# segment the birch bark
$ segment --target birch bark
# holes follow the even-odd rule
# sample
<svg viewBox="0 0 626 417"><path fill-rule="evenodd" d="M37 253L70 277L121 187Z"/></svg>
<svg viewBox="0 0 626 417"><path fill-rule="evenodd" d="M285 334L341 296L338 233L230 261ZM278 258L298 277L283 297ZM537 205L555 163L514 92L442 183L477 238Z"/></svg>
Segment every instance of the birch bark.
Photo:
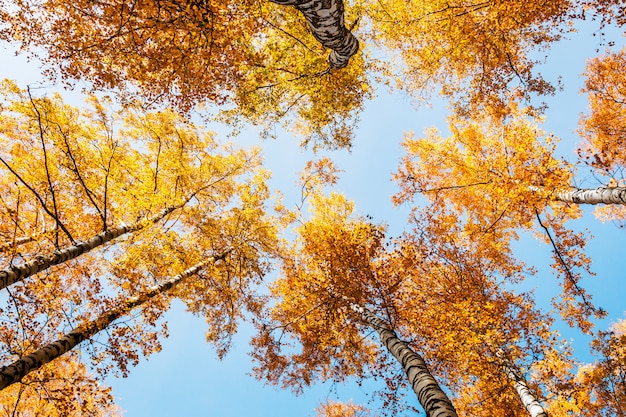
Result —
<svg viewBox="0 0 626 417"><path fill-rule="evenodd" d="M422 357L413 351L406 343L399 339L394 330L392 330L388 323L377 316L365 308L353 303L350 303L352 309L359 314L371 327L377 331L383 344L389 351L402 365L407 375L409 381L428 417L457 417L456 411L451 401L443 391L428 369L426 364Z"/></svg>
<svg viewBox="0 0 626 417"><path fill-rule="evenodd" d="M554 194L553 198L560 201L578 204L617 204L626 205L626 187L619 187L609 188L601 187L594 189L576 189L565 191L560 191Z"/></svg>
<svg viewBox="0 0 626 417"><path fill-rule="evenodd" d="M168 291L203 269L210 263L224 259L228 252L224 252L218 256L214 256L199 263L180 274L160 284L154 286L139 296L129 298L118 307L101 315L94 320L77 327L59 339L25 356L11 364L0 369L0 390L20 381L24 376L66 353L82 342L92 337L109 326L116 320L153 298Z"/></svg>
<svg viewBox="0 0 626 417"><path fill-rule="evenodd" d="M293 6L303 14L307 21L311 29L314 36L323 46L332 50L329 59L331 69L337 69L344 68L348 64L350 57L357 53L359 47L359 43L355 36L345 27L344 18L344 7L343 0L269 0L277 4L286 6L290 5Z"/></svg>
<svg viewBox="0 0 626 417"><path fill-rule="evenodd" d="M584 189L574 188L567 190L561 190L550 192L541 187L535 186L529 186L529 190L539 193L545 193L550 199L558 201L576 204L589 204L593 205L600 204L609 204L626 205L626 187L601 187L593 189Z"/></svg>
<svg viewBox="0 0 626 417"><path fill-rule="evenodd" d="M528 386L526 381L520 373L516 371L515 366L510 361L503 357L502 352L498 352L497 355L503 362L502 364L507 378L512 382L517 393L524 406L532 417L548 417L547 413L543 408L537 398L532 392Z"/></svg>
<svg viewBox="0 0 626 417"><path fill-rule="evenodd" d="M61 264L69 260L73 259L123 235L140 230L151 224L156 223L175 210L183 206L186 202L176 206L169 206L150 218L143 219L131 225L122 225L105 231L87 240L43 256L38 256L34 260L18 266L12 266L6 269L0 270L0 290L25 279L52 266Z"/></svg>

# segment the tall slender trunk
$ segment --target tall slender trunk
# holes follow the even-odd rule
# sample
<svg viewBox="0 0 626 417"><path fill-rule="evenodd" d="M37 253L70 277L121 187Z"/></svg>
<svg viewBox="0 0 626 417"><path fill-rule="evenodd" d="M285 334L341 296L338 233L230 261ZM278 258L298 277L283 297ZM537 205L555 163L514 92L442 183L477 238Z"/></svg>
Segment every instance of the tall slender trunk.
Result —
<svg viewBox="0 0 626 417"><path fill-rule="evenodd" d="M504 357L503 351L497 351L496 356L501 359L504 371L508 379L512 382L517 393L522 403L529 413L531 417L548 417L547 413L541 405L537 397L531 391L524 377L520 373L512 362Z"/></svg>
<svg viewBox="0 0 626 417"><path fill-rule="evenodd" d="M401 340L387 322L377 316L367 309L354 303L350 303L351 307L355 312L359 313L362 317L371 327L377 331L383 344L389 351L402 365L407 375L409 381L428 417L457 417L456 411L452 403L448 397L443 391L428 369L426 364L422 357L413 351L406 343Z"/></svg>
<svg viewBox="0 0 626 417"><path fill-rule="evenodd" d="M507 370L507 374L509 378L513 383L516 390L524 406L532 417L548 417L548 415L532 392L530 390L526 382L523 378L519 378L515 373L512 373Z"/></svg>
<svg viewBox="0 0 626 417"><path fill-rule="evenodd" d="M0 390L20 381L24 376L66 353L82 342L92 337L109 326L117 319L127 314L133 309L140 306L151 299L168 291L203 269L210 263L223 259L227 256L228 251L216 256L214 256L199 263L180 274L160 284L154 286L144 293L138 296L129 298L118 307L101 315L93 320L77 327L59 339L25 356L11 364L0 369Z"/></svg>
<svg viewBox="0 0 626 417"><path fill-rule="evenodd" d="M331 69L338 69L347 66L349 59L359 50L359 43L355 36L345 27L344 18L344 7L343 0L269 0L277 4L286 6L289 5L293 6L303 14L307 21L311 29L314 36L323 46L332 50L329 59Z"/></svg>
<svg viewBox="0 0 626 417"><path fill-rule="evenodd" d="M619 187L609 188L601 187L594 189L576 189L565 191L560 191L554 194L553 198L560 201L581 204L617 204L626 205L626 187Z"/></svg>
<svg viewBox="0 0 626 417"><path fill-rule="evenodd" d="M73 259L123 235L140 230L151 224L156 223L175 210L185 205L190 200L186 200L184 203L174 206L167 207L160 212L153 216L139 221L131 225L124 225L111 229L105 231L87 240L43 256L37 256L34 260L18 266L11 266L0 271L0 290L25 279L52 266L64 263L69 260Z"/></svg>
<svg viewBox="0 0 626 417"><path fill-rule="evenodd" d="M577 204L589 204L593 205L600 204L611 204L626 205L626 187L601 187L593 189L586 189L572 188L568 190L560 190L550 193L542 187L534 186L529 186L529 190L541 193L548 193L549 198L553 200Z"/></svg>

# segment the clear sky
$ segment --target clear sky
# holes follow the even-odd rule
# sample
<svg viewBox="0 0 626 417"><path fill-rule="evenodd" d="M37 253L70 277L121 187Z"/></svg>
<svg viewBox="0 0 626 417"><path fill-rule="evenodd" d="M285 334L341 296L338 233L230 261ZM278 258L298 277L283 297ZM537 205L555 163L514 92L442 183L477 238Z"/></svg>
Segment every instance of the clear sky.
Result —
<svg viewBox="0 0 626 417"><path fill-rule="evenodd" d="M163 342L163 351L141 362L126 379L111 378L107 379L127 417L215 416L302 417L314 415L314 408L326 398L365 404L371 396L371 386L358 387L354 384L344 387L325 385L308 390L300 397L266 386L247 375L252 365L247 355L250 330L246 325L235 339L234 349L221 363L204 339L205 326L203 320L186 313L181 303L175 302L172 310L165 315L169 324L170 338ZM405 227L408 207L393 208L390 199L396 188L390 178L402 153L400 145L404 132L412 130L418 134L431 125L445 126L446 109L435 102L431 108L413 108L408 97L380 92L378 98L370 102L362 115L352 152L340 151L329 153L343 172L336 188L355 201L358 212L371 215L375 221L389 224L391 234L398 234ZM562 138L561 152L569 158L575 158L573 150L579 140L575 132L579 114L586 111L586 98L578 93L584 81L580 75L584 68L585 59L594 55L599 41L587 30L554 47L542 72L549 77L563 76L564 90L548 100L549 107L544 128ZM621 262L626 254L626 233L611 223L603 224L594 218L590 209L586 209L584 218L576 226L590 229L595 237L589 244L588 253L593 258L593 269L598 276L585 279L583 284L593 295L595 301L609 312L609 317L602 323L603 327L623 316L626 304L622 295L626 293L626 283ZM299 190L295 182L306 161L316 156L299 148L299 139L282 133L277 140L261 142L253 130L248 130L235 140L243 144L262 144L267 168L273 172L272 187L285 193L285 204L298 202ZM13 78L22 86L42 81L36 65L14 57L10 49L0 50L0 78ZM530 264L534 260L543 265L550 256L549 247L526 236L517 247ZM546 308L555 288L555 280L545 267L542 272L528 282ZM563 329L562 333L585 351L585 340L575 331ZM624 37L614 36L618 50L624 43ZM584 186L599 186L585 177Z"/></svg>

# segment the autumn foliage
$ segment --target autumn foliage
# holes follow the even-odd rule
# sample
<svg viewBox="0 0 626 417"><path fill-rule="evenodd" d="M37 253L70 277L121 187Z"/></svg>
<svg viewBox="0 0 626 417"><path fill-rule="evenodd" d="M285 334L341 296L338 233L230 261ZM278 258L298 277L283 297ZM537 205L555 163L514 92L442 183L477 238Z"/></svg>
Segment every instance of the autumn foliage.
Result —
<svg viewBox="0 0 626 417"><path fill-rule="evenodd" d="M25 417L44 415L52 417L61 416L81 416L88 415L98 417L106 417L121 416L123 412L115 405L110 387L103 387L96 377L89 374L84 363L80 362L75 356L63 357L26 378L23 382L3 391L0 395L1 410L7 415Z"/></svg>
<svg viewBox="0 0 626 417"><path fill-rule="evenodd" d="M409 134L404 143L407 153L395 177L402 190L395 197L396 204L415 200L417 193L429 199L432 216L439 218L438 222L462 222L461 233L471 236L489 236L492 243L483 256L505 266L510 263L509 257L513 254L512 244L522 231L532 231L548 244L554 258L553 269L562 280L563 294L555 302L564 318L571 324L576 323L585 331L589 331L591 324L587 318L604 314L592 304L589 296L579 284L580 278L589 272L590 260L584 253L585 237L567 228L564 223L581 217L579 206L564 203L554 197L560 190L568 188L573 174L571 166L565 161L554 157L556 138L545 134L523 111L513 108L507 120L497 118L475 121L450 118L451 137L445 139L438 136L438 132L431 129L424 138L415 139Z"/></svg>
<svg viewBox="0 0 626 417"><path fill-rule="evenodd" d="M362 59L355 59L350 67L342 71L331 71L323 47L310 35L306 22L297 10L267 2L247 1L191 2L153 1L143 2L106 1L74 3L35 0L18 2L4 10L4 38L18 40L26 49L31 45L43 46L45 53L37 55L44 59L49 77L61 77L70 83L87 78L95 90L117 89L130 101L139 93L144 103L168 103L180 110L188 112L200 105L208 108L213 115L232 124L250 121L269 127L280 121L302 134L307 140L331 147L348 147L352 136L353 119L367 97L368 78L364 73L366 66Z"/></svg>
<svg viewBox="0 0 626 417"><path fill-rule="evenodd" d="M260 309L260 298L252 290L268 269L267 258L275 245L276 222L266 215L267 173L260 169L258 152L218 145L211 133L203 132L173 112L142 113L136 106L115 112L106 108L106 100L91 98L89 111L64 104L59 96L39 99L9 83L5 83L2 119L3 208L2 225L4 267L18 265L53 254L118 225L135 224L111 244L94 247L74 260L62 262L7 288L2 308L5 319L0 327L4 365L42 349L71 330L97 329L87 337L105 337L98 343L88 342L85 349L101 376L113 370L124 375L141 358L161 349L159 339L168 333L162 318L174 295L183 300L192 312L205 317L209 325L208 337L223 354L243 312ZM227 255L219 264L206 265L182 285L143 297L154 285L182 272L197 262ZM106 337L97 334L106 328ZM139 308L140 314L128 314ZM44 379L33 381L46 385Z"/></svg>
<svg viewBox="0 0 626 417"><path fill-rule="evenodd" d="M626 62L626 49L622 49L620 52L608 54L595 58L588 63L586 85L585 92L589 95L591 109L590 114L581 120L581 133L587 141L588 146L584 151L593 166L605 170L610 173L625 165L626 161L623 152L623 144L626 139L626 130L624 126L626 118L626 77L622 70Z"/></svg>
<svg viewBox="0 0 626 417"><path fill-rule="evenodd" d="M363 407L358 405L352 404L352 402L346 404L332 401L328 402L320 405L320 406L317 410L318 417L365 417L369 415L368 410Z"/></svg>
<svg viewBox="0 0 626 417"><path fill-rule="evenodd" d="M251 342L256 378L299 393L318 382L378 381L376 412L359 405L328 400L316 410L319 417L397 415L422 409L430 416L621 416L626 414L626 325L623 319L603 328L597 324L607 315L584 286L594 276L587 244L591 234L576 227L586 204L599 204L597 218L624 222L626 201L626 50L604 35L607 28L622 30L626 21L623 0L482 1L366 0L181 1L163 0L0 0L0 39L41 64L47 80L85 89L85 105L70 105L61 94L0 82L0 382L0 406L7 416L120 415L110 389L101 383L108 374L127 376L142 359L159 351L168 331L166 312L175 298L207 322L206 338L221 359L229 350L242 321L250 319L256 330ZM404 154L393 177L398 188L391 202L410 207L404 228L392 237L385 222L360 213L356 204L338 190L339 169L328 156L307 163L299 181L300 201L284 203L272 192L260 149L220 143L202 124L219 123L235 135L252 123L263 138L280 136L284 127L314 150L352 147L362 109L382 86L411 95L419 106L438 96L449 105L448 126L404 135ZM559 94L560 80L539 72L551 46L574 33L582 21L596 26L604 53L590 58L583 76L590 107L579 123L578 161L561 157L565 141L543 130L543 96ZM590 337L593 360L580 361L556 330L560 320ZM542 309L526 282L535 275L546 288L557 282L558 290L550 293L553 311ZM518 249L521 240L534 238L551 258L547 268ZM600 188L578 188L583 170L600 179ZM379 145L382 153L394 138L383 137Z"/></svg>

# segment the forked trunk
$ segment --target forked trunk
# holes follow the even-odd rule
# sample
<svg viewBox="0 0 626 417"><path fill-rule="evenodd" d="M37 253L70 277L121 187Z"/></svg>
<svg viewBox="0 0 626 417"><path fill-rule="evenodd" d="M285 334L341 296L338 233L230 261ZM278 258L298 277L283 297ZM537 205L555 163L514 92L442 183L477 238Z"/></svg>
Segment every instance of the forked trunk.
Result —
<svg viewBox="0 0 626 417"><path fill-rule="evenodd" d="M140 296L128 298L122 305L101 315L94 320L77 327L59 339L25 356L11 364L0 369L0 390L20 381L24 376L66 353L82 342L92 337L109 326L116 320L127 314L133 309L140 306L154 297L166 292L205 268L208 264L225 258L227 251L218 256L214 256L186 270L182 273L158 285L152 287Z"/></svg>
<svg viewBox="0 0 626 417"><path fill-rule="evenodd" d="M286 6L290 5L293 6L303 14L307 21L311 29L314 36L323 46L332 50L329 59L331 69L338 69L347 66L349 59L359 50L359 42L349 30L345 27L344 18L344 7L343 0L269 0L277 4Z"/></svg>
<svg viewBox="0 0 626 417"><path fill-rule="evenodd" d="M448 397L443 391L428 369L426 364L422 357L413 351L406 343L401 340L387 322L383 320L368 310L351 302L352 309L361 315L370 326L377 331L383 344L389 351L402 365L407 375L409 381L428 417L457 417L456 411L452 403Z"/></svg>
<svg viewBox="0 0 626 417"><path fill-rule="evenodd" d="M34 260L21 265L9 267L0 271L0 290L25 279L52 266L61 264L69 260L73 259L125 234L140 230L151 224L156 223L175 210L183 206L186 202L180 205L168 207L155 215L149 218L141 220L131 225L124 225L111 229L105 231L87 240L43 256L37 256Z"/></svg>

